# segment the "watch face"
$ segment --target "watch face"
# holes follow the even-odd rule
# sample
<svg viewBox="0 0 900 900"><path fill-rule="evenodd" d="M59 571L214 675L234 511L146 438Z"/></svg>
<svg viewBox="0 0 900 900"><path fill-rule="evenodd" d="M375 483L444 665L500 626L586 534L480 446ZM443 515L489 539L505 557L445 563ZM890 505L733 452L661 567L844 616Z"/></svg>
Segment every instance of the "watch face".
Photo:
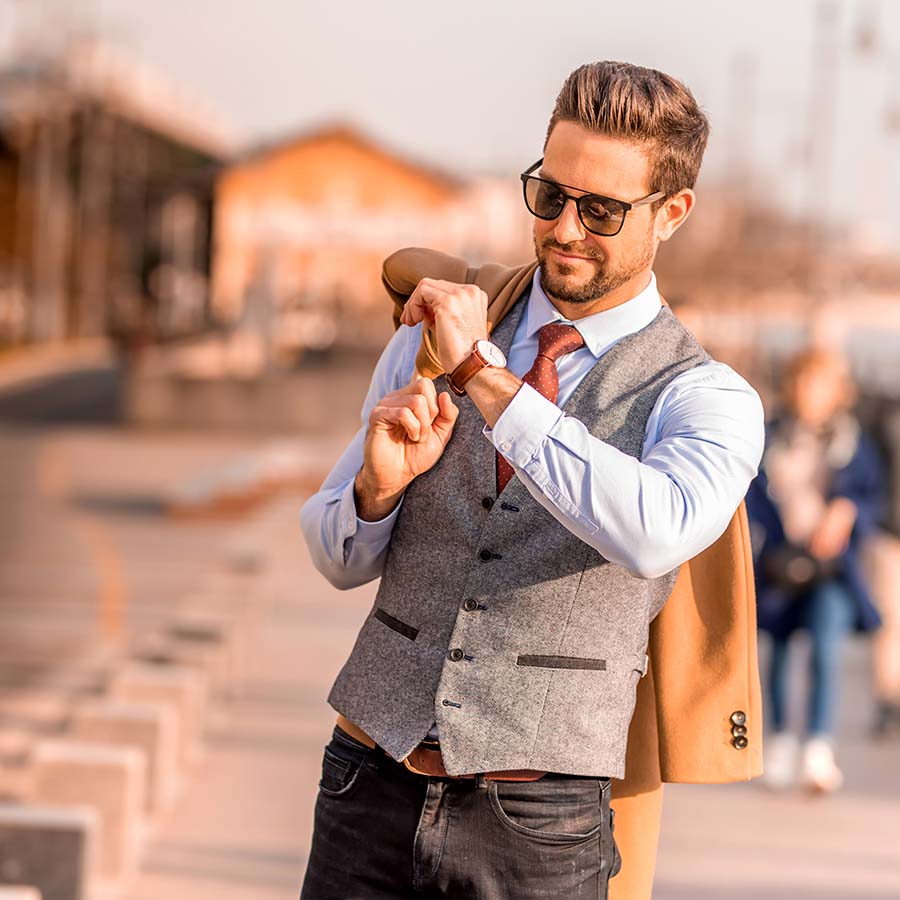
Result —
<svg viewBox="0 0 900 900"><path fill-rule="evenodd" d="M479 353L487 362L489 365L497 367L504 367L508 364L505 356L498 346L487 340L479 340L476 345Z"/></svg>

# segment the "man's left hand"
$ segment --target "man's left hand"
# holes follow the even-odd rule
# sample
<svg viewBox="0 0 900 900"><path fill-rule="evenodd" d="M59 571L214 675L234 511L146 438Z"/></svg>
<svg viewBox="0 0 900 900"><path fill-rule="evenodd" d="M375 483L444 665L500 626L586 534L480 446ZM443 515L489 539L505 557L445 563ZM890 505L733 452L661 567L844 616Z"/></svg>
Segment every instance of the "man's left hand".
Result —
<svg viewBox="0 0 900 900"><path fill-rule="evenodd" d="M412 326L423 320L435 330L438 354L445 371L449 374L470 353L475 342L487 338L487 294L473 284L458 284L442 280L424 278L419 282L406 304L400 318L400 323Z"/></svg>

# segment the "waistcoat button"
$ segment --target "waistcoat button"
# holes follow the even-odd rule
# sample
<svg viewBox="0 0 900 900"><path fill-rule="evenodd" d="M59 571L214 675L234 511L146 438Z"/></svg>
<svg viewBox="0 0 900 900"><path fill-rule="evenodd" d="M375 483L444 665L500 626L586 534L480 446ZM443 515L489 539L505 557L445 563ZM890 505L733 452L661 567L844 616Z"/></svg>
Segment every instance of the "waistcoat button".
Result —
<svg viewBox="0 0 900 900"><path fill-rule="evenodd" d="M463 650L459 648L453 648L449 654L449 658L453 661L459 661L463 659L465 654Z"/></svg>
<svg viewBox="0 0 900 900"><path fill-rule="evenodd" d="M481 501L482 506L486 509L491 509L494 502L493 498L488 497L484 497Z"/></svg>
<svg viewBox="0 0 900 900"><path fill-rule="evenodd" d="M467 611L473 611L477 609L478 605L477 601L473 598L469 598L464 601L463 605L463 609Z"/></svg>
<svg viewBox="0 0 900 900"><path fill-rule="evenodd" d="M482 561L488 561L492 559L493 553L489 550L485 549L480 552L479 556Z"/></svg>

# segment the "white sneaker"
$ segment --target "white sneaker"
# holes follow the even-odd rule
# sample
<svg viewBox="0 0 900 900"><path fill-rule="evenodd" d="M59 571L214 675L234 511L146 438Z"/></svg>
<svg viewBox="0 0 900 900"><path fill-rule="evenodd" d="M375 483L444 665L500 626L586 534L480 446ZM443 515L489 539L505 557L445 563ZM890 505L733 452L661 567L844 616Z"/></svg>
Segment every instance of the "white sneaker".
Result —
<svg viewBox="0 0 900 900"><path fill-rule="evenodd" d="M764 767L763 782L768 787L779 790L784 789L792 785L795 777L799 744L798 738L790 732L779 732L773 734L767 742Z"/></svg>
<svg viewBox="0 0 900 900"><path fill-rule="evenodd" d="M806 787L818 793L828 793L838 790L843 784L844 776L835 761L833 747L827 738L819 737L807 740L803 749L801 768L801 783Z"/></svg>

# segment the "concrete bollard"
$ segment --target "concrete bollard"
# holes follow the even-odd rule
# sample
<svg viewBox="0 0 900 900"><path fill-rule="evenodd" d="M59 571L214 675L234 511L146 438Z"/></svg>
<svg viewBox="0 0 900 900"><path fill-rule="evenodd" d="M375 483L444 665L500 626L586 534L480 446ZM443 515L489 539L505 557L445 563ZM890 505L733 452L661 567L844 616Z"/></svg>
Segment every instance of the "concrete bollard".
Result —
<svg viewBox="0 0 900 900"><path fill-rule="evenodd" d="M133 662L127 664L113 674L109 686L110 697L122 700L141 702L147 701L169 703L178 711L179 763L188 769L202 758L202 739L205 723L208 688L208 676L197 668L175 665L167 666Z"/></svg>
<svg viewBox="0 0 900 900"><path fill-rule="evenodd" d="M19 688L0 694L0 724L6 726L21 727L35 733L51 734L62 732L71 698L65 691L42 688Z"/></svg>
<svg viewBox="0 0 900 900"><path fill-rule="evenodd" d="M100 820L100 834L95 873L98 878L108 882L120 882L132 875L136 868L143 835L144 792L146 780L146 760L144 752L135 748L95 744L70 740L42 740L35 746L31 763L32 775L29 800L34 803L61 806L90 806L97 810Z"/></svg>
<svg viewBox="0 0 900 900"><path fill-rule="evenodd" d="M168 703L146 701L141 703L104 699L79 701L73 708L69 722L70 736L76 740L136 747L145 753L147 764L146 769L145 810L150 815L157 814L167 809L175 797L178 777L178 713L176 708Z"/></svg>
<svg viewBox="0 0 900 900"><path fill-rule="evenodd" d="M87 900L90 873L93 869L100 824L97 811L90 808L66 808L12 804L0 804L0 883L7 885L30 885L41 900ZM15 888L0 888L0 898L7 899L1 891Z"/></svg>

